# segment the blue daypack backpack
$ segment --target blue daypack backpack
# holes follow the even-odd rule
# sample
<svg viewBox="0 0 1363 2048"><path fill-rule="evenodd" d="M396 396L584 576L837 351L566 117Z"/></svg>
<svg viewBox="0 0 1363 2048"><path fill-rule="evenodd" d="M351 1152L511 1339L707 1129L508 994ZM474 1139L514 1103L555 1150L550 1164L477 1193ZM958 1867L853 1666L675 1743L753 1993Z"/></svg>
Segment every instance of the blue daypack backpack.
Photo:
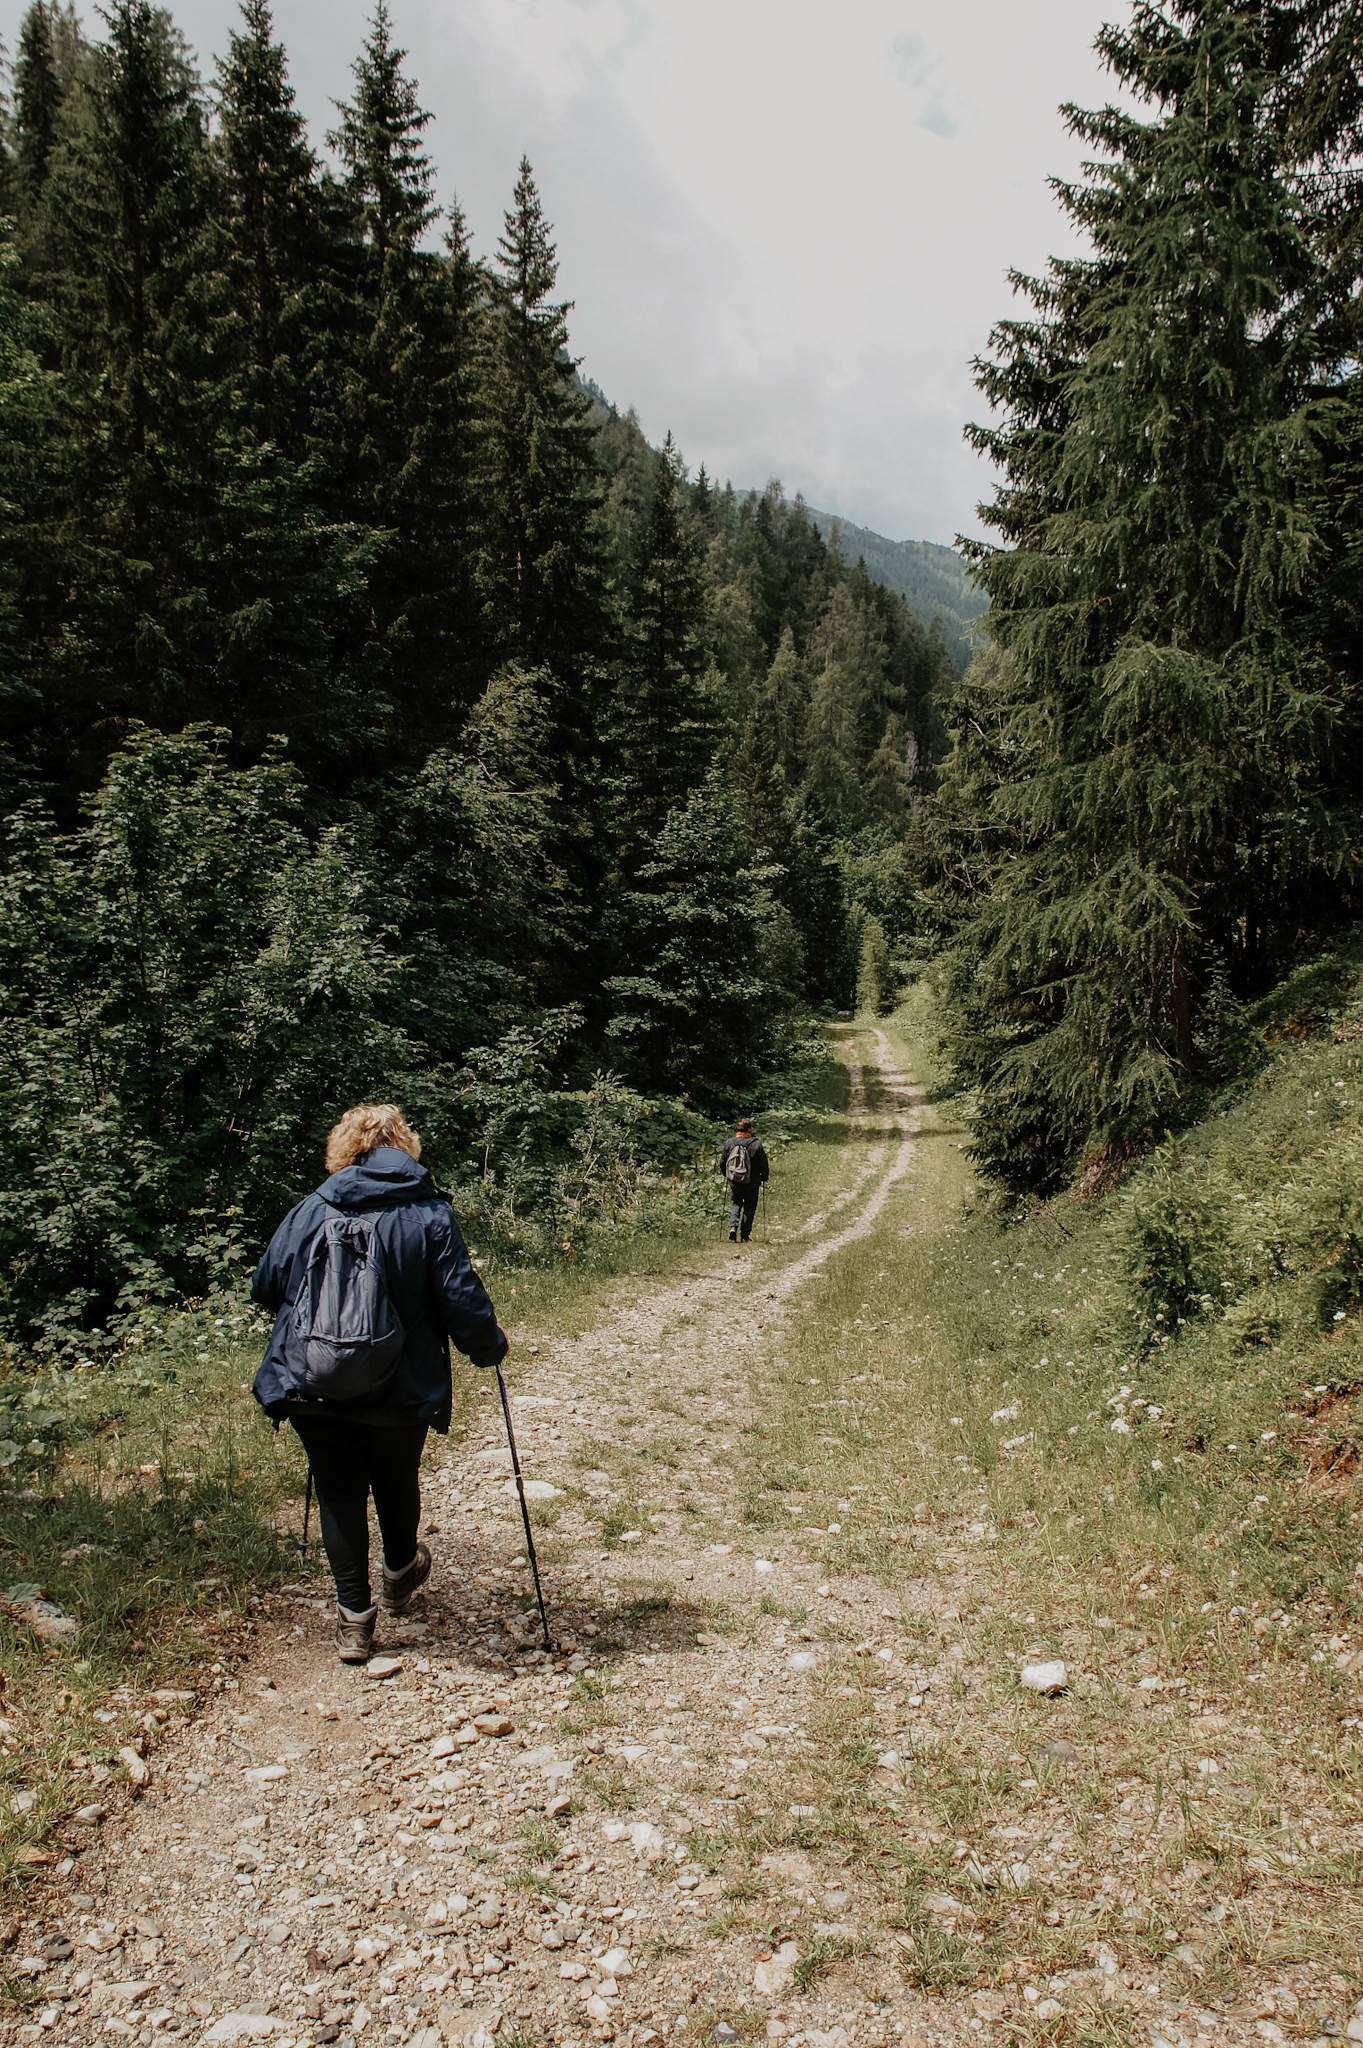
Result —
<svg viewBox="0 0 1363 2048"><path fill-rule="evenodd" d="M377 1212L345 1213L329 1206L326 1221L314 1240L285 1338L285 1360L294 1390L305 1397L348 1402L379 1394L393 1373L406 1333L389 1296L385 1256L377 1233Z"/></svg>

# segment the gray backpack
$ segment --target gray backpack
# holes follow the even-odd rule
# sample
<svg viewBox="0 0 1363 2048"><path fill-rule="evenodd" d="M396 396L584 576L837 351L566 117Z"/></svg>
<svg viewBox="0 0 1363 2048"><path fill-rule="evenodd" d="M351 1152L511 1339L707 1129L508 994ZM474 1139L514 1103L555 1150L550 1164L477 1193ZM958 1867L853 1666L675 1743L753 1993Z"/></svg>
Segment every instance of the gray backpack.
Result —
<svg viewBox="0 0 1363 2048"><path fill-rule="evenodd" d="M325 1223L314 1240L286 1335L285 1358L293 1391L306 1397L348 1402L380 1394L393 1372L406 1334L389 1296L386 1263L377 1230L378 1212L349 1213L329 1208Z"/></svg>
<svg viewBox="0 0 1363 2048"><path fill-rule="evenodd" d="M751 1160L748 1147L750 1140L735 1139L725 1167L726 1178L731 1187L746 1186L751 1179Z"/></svg>

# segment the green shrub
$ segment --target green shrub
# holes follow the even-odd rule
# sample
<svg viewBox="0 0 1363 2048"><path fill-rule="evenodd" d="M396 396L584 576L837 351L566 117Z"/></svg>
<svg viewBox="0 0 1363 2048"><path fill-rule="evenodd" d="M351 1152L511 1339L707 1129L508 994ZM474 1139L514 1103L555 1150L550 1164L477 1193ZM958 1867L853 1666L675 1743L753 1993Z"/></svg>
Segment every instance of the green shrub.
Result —
<svg viewBox="0 0 1363 2048"><path fill-rule="evenodd" d="M1135 1289L1144 1321L1153 1331L1162 1326L1165 1334L1174 1334L1180 1323L1225 1304L1237 1290L1232 1247L1231 1189L1174 1158L1136 1180L1124 1205L1117 1247L1127 1277Z"/></svg>

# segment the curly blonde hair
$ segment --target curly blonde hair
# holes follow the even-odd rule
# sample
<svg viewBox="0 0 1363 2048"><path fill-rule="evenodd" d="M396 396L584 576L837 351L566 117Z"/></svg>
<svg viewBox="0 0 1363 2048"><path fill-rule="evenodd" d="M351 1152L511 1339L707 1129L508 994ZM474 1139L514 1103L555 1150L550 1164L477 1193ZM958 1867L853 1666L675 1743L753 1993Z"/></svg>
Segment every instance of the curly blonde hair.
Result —
<svg viewBox="0 0 1363 2048"><path fill-rule="evenodd" d="M391 1104L359 1104L347 1111L328 1135L325 1162L329 1173L338 1172L375 1148L386 1146L404 1150L416 1161L422 1155L419 1135L409 1125L398 1107Z"/></svg>

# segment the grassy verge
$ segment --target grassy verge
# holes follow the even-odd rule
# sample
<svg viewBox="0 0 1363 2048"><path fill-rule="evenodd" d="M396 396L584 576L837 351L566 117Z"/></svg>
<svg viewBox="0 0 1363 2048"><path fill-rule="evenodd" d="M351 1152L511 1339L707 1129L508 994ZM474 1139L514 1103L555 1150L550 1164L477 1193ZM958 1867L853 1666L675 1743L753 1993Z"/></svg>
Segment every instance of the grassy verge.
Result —
<svg viewBox="0 0 1363 2048"><path fill-rule="evenodd" d="M913 1982L999 1984L1018 1974L1037 1987L1101 1939L1127 1974L1159 1969L1202 1999L1227 1990L1246 1963L1315 1966L1334 2008L1363 1981L1356 1828L1363 1811L1357 1672L1363 1665L1363 1352L1359 1345L1359 1079L1363 1010L1355 962L1312 970L1306 1017L1283 990L1252 1025L1245 1075L1178 1144L1148 1158L1107 1198L999 1212L981 1198L960 1105L936 1071L927 992L887 1027L909 1072L929 1087L913 1176L891 1196L875 1236L845 1248L759 1389L769 1419L758 1512L838 1529L816 1547L826 1565L870 1571L898 1596L891 1641L925 1690L922 1708L855 1654L826 1608L813 1618L835 1653L818 1827L825 1842L877 1869ZM1019 1667L1043 1657L1065 1660L1070 1687L1055 1701L1019 1689ZM897 1776L876 1770L876 1747L892 1743L905 1760Z"/></svg>
<svg viewBox="0 0 1363 2048"><path fill-rule="evenodd" d="M8 1483L0 1488L0 1630L0 1893L10 1905L53 1865L67 1870L98 1827L98 1813L131 1789L127 1752L150 1758L158 1740L200 1688L222 1681L249 1644L253 1611L289 1561L288 1504L300 1481L296 1446L262 1426L246 1389L258 1358L259 1331L247 1313L220 1302L221 1314L182 1312L154 1349L129 1352L103 1369L51 1370L31 1379L14 1372L0 1387L0 1454Z"/></svg>

